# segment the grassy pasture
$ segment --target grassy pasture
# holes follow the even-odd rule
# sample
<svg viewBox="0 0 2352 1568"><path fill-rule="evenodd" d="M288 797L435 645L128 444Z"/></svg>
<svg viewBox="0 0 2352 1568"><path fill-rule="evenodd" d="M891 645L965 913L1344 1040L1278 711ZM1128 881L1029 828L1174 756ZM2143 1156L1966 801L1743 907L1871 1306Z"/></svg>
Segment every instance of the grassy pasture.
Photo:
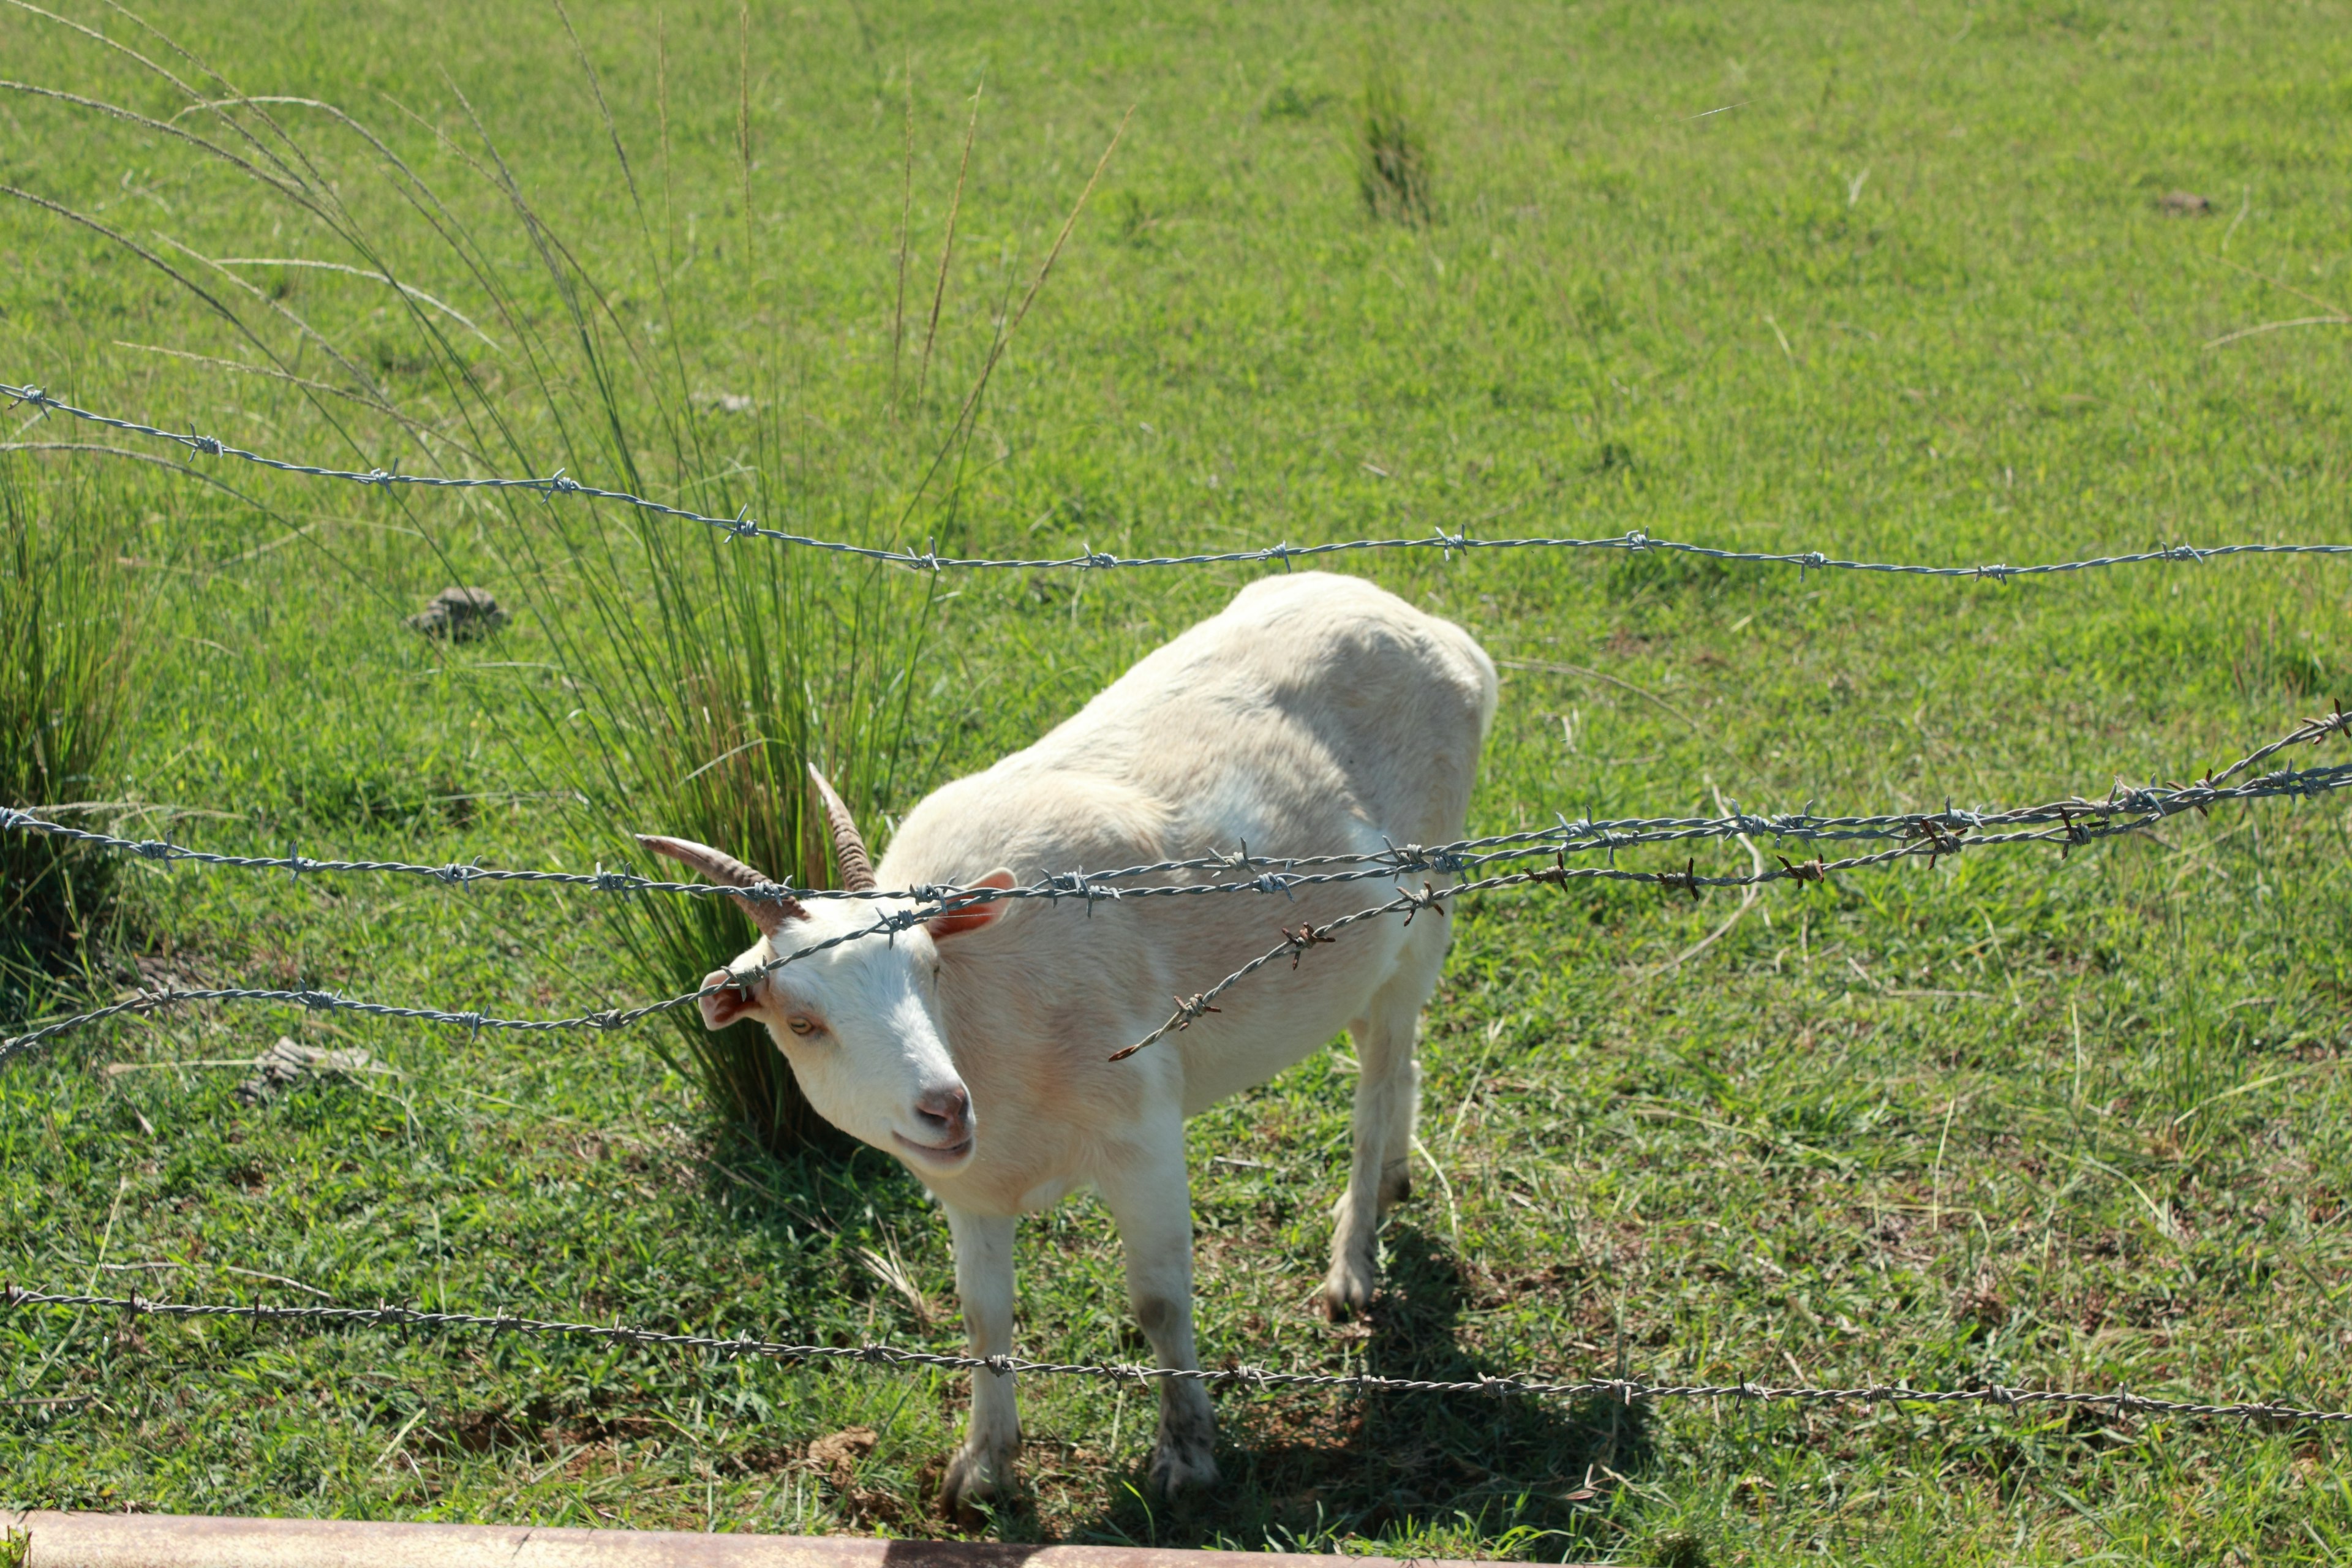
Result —
<svg viewBox="0 0 2352 1568"><path fill-rule="evenodd" d="M2052 559L2175 541L2347 539L2345 326L2227 332L2340 310L2352 291L2352 30L2344 8L2075 5L1101 9L573 8L612 130L557 13L425 4L369 11L192 2L152 19L245 94L331 99L374 129L476 233L520 322L560 339L566 304L530 257L553 235L603 291L588 309L610 363L670 366L600 391L586 355L537 363L363 147L313 110L278 105L388 265L483 332L310 260L352 261L249 179L150 129L0 92L0 179L101 222L235 306L252 338L121 244L16 199L0 203L0 378L311 461L466 468L456 442L619 481L605 421L650 431L641 483L819 533L1002 552L1236 545L1450 530L1659 536L1939 563ZM1366 1322L1333 1329L1310 1311L1347 1125L1348 1059L1337 1049L1195 1124L1202 1336L1211 1360L1452 1377L1528 1369L1666 1378L2042 1384L2350 1405L2352 819L2341 802L2254 809L2073 855L1987 854L1767 895L1699 956L1733 902L1549 890L1466 905L1428 1029L1419 1191L1385 1233L1387 1293ZM2093 1417L1238 1396L1221 1401L1223 1493L1174 1511L1139 1496L1150 1408L1108 1387L1029 1386L1024 1498L987 1521L942 1520L927 1497L961 1406L959 1379L772 1369L561 1345L21 1315L1 1318L0 1505L1106 1540L1622 1562L2336 1562L2352 1553L2352 1473L2340 1437ZM774 1161L712 1121L652 1035L484 1037L251 1009L173 1014L71 1037L0 1072L0 1271L22 1284L188 1298L418 1302L824 1339L959 1343L945 1228L887 1159ZM1350 556L1343 562L1469 625L1507 668L1474 832L1578 815L1990 805L2200 771L2352 689L2352 568L2324 561L2147 567L2005 585L1717 568L1658 555ZM90 798L184 807L170 831L203 847L572 865L581 842L562 811L581 568L532 548L558 514L203 468L239 494L132 461L19 453L19 494L118 572L144 653L126 762ZM125 952L24 1006L46 1014L143 972L530 1013L634 1002L597 908L582 897L130 868ZM920 579L817 563L923 635L907 757L883 807L1024 742L1248 577L1246 570ZM1107 1218L1080 1199L1023 1228L1023 1353L1133 1357ZM186 101L106 44L15 11L0 16L5 75L170 117ZM1410 226L1369 218L1351 135L1383 61L1429 150L1434 216ZM279 1037L367 1049L387 1071L240 1101L234 1068ZM1129 104L1126 135L968 427L947 439L1000 331ZM480 582L519 612L499 638L452 650L399 622L448 582ZM920 355L974 86L983 89L935 349ZM628 519L563 511L642 586ZM70 14L202 80L120 12ZM483 390L463 393L417 336L429 317ZM16 411L0 442L96 438Z"/></svg>

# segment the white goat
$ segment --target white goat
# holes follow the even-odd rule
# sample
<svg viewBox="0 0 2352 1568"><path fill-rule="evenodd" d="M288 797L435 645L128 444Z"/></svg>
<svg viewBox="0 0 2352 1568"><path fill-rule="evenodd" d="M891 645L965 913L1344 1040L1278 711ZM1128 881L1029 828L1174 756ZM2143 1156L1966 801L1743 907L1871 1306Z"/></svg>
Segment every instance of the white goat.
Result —
<svg viewBox="0 0 2352 1568"><path fill-rule="evenodd" d="M1221 1009L1125 1061L1106 1059L1162 1022L1171 995L1196 992L1268 947L1285 921L1323 921L1391 894L1378 881L1298 889L1294 902L1240 893L1093 903L1008 900L937 917L885 941L849 942L702 999L709 1028L753 1016L766 1025L814 1110L843 1130L901 1159L947 1210L971 1354L1008 1354L1013 1347L1014 1222L1087 1184L1097 1189L1123 1237L1130 1303L1161 1365L1192 1369L1192 1233L1183 1119L1272 1077L1347 1028L1358 1050L1352 1165L1337 1213L1324 1304L1335 1318L1370 1300L1380 1213L1405 1194L1420 1072L1413 1060L1417 1019L1436 982L1451 931L1445 918L1378 921L1231 994ZM1301 573L1254 583L1223 611L1160 648L1034 746L939 790L911 811L876 872L839 798L818 778L847 887L1014 886L1055 870L1099 869L1241 848L1266 859L1458 839L1497 689L1492 662L1466 633L1358 578ZM1011 1377L978 1373L969 1429L944 1481L950 1505L996 1491L1009 1478L1021 1434ZM1210 1403L1200 1383L1164 1381L1150 1480L1166 1492L1215 1479ZM764 937L708 986L877 917L871 900L746 901ZM651 836L642 842L720 882L751 888L765 879L719 850Z"/></svg>

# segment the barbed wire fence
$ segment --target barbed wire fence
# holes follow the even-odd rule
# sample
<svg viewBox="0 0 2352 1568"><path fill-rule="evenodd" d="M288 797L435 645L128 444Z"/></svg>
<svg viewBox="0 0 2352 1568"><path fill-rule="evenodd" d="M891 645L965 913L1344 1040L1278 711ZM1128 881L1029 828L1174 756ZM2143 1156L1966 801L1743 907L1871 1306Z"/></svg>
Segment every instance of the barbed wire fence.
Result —
<svg viewBox="0 0 2352 1568"><path fill-rule="evenodd" d="M1010 1355L982 1357L874 1343L848 1346L777 1342L747 1336L728 1337L516 1316L425 1310L389 1305L368 1307L155 1301L145 1298L36 1291L0 1285L0 1309L58 1308L179 1320L225 1320L432 1331L467 1331L689 1351L721 1359L755 1358L795 1366L855 1365L1090 1380L1126 1384L1181 1381L1277 1393L1305 1391L1604 1399L1624 1404L1674 1400L1736 1400L1777 1403L2107 1409L2116 1414L2286 1426L2352 1425L2352 1413L2276 1401L2220 1402L2158 1398L2125 1390L2089 1392L1990 1385L1930 1391L1895 1384L1834 1386L1648 1382L1621 1378L1574 1380L1487 1375L1473 1381L1410 1379L1365 1373L1305 1373L1248 1367L1174 1368L1119 1363L1038 1362Z"/></svg>
<svg viewBox="0 0 2352 1568"><path fill-rule="evenodd" d="M2166 816L2267 794L2318 793L2343 769L2284 770L2252 780L2252 794L2222 790L2231 780L2295 745L2316 745L2352 721L2338 702L2275 740L2186 785L2175 783L2134 788L2117 783L2103 801L2074 796L2030 806L1868 815L1749 814L1738 810L1712 818L1558 818L1558 826L1422 846L1297 856L1251 856L1245 842L1234 850L1107 869L1047 872L1032 884L1003 889L943 885L853 889L769 882L754 888L655 879L598 866L591 872L485 867L480 860L424 863L309 858L291 844L284 856L224 854L199 850L163 838L130 838L72 826L27 810L0 806L0 831L20 831L136 855L142 858L263 872L398 875L463 886L483 883L546 884L604 892L717 896L778 903L823 900L977 903L1027 899L1097 900L1254 890L1276 892L1324 883L1429 871L1454 872L1502 860L1693 839L1768 836L1780 842L1952 837L1987 828L2125 815ZM1238 870L1251 875L1246 881L1132 888L1120 884L1139 876L1203 870ZM1359 870L1324 874L1326 867L1358 867Z"/></svg>
<svg viewBox="0 0 2352 1568"><path fill-rule="evenodd" d="M846 943L893 936L938 915L1007 900L1082 900L1086 906L1160 897L1283 895L1340 884L1423 879L1422 886L1327 921L1280 927L1283 940L1175 1006L1166 1023L1110 1058L1118 1061L1199 1020L1234 985L1286 955L1294 965L1350 927L1394 914L1410 920L1470 894L1591 880L1643 884L1690 894L1790 879L1804 889L1843 873L1994 847L2055 844L2062 852L2218 805L2318 796L2352 787L2352 763L2252 772L2285 749L2352 731L2341 705L2192 784L2153 784L2017 808L1843 816L1727 813L1717 817L1557 818L1557 826L1441 844L1278 858L1235 850L1106 870L1052 871L1012 889L930 886L854 891L771 883L749 889L663 880L600 866L589 872L376 860L214 853L159 838L128 838L74 826L27 810L0 807L0 831L40 836L159 863L301 876L396 875L467 889L479 884L566 888L622 896L730 897L764 902L851 898L877 905L876 918L695 991L632 1008L535 1019L366 1001L320 989L224 987L146 991L0 1041L0 1064L55 1037L109 1019L212 1001L287 1005L466 1028L535 1032L621 1029ZM1935 1407L2067 1408L2284 1428L2352 1425L2352 1413L2275 1400L2232 1403L1993 1385L1937 1391L1879 1384L1828 1386L1485 1376L1467 1382L1228 1367L1192 1369L970 1356L877 1343L835 1347L515 1316L377 1307L188 1302L26 1289L0 1283L0 1311L51 1310L404 1331L510 1333L781 1363L1082 1379L1129 1384L1178 1380L1276 1393L1308 1390L1612 1400L1621 1404L1691 1400ZM768 527L743 512L718 517L566 476L471 477L334 468L269 457L215 438L81 408L31 384L0 384L0 400L280 473L373 487L512 491L612 503L749 538L918 570L1081 570L1297 562L1356 552L1563 549L1675 553L1727 563L2000 582L2152 563L2200 563L2242 555L2352 556L2352 543L2167 544L2132 552L2021 565L1872 563L1812 552L1740 551L1649 536L1477 538L1464 531L1160 555L957 556L823 539ZM1763 837L1814 855L1746 874L1702 874L1690 856L1680 870L1618 868L1619 850L1675 843ZM1830 860L1819 847L1832 843L1886 846ZM1136 879L1196 873L1212 879L1138 884ZM1570 866L1570 856L1605 856L1606 864Z"/></svg>
<svg viewBox="0 0 2352 1568"><path fill-rule="evenodd" d="M2150 827L2175 816L2263 799L2307 799L2352 787L2352 763L2274 771L2231 783L2294 745L2318 745L2334 734L2352 734L2352 715L2339 705L2190 784L2117 785L2101 801L2075 796L2020 808L1839 816L1731 813L1717 818L1560 819L1556 827L1453 842L1274 859L1237 851L1109 870L1047 872L1031 884L1005 889L939 886L849 891L770 883L749 889L659 880L599 868L593 873L508 869L459 862L436 865L213 853L154 839L130 839L61 824L22 810L0 808L0 830L33 833L167 863L177 861L257 872L376 874L425 877L460 887L480 882L579 888L604 893L731 897L756 902L856 898L886 905L870 922L808 942L719 983L638 1006L537 1019L362 1000L322 989L221 987L147 991L0 1041L0 1063L45 1041L110 1018L213 1001L287 1005L483 1030L536 1033L621 1029L851 942L892 936L934 918L1006 900L1084 900L1087 905L1161 897L1271 894L1361 881L1445 877L1325 922L1280 927L1284 940L1176 1006L1165 1024L1108 1058L1118 1061L1201 1018L1234 985L1286 955L1294 962L1363 921L1442 907L1459 897L1512 888L1601 881L1649 885L1689 893L1788 880L1810 887L1835 875L1924 857L1927 863L1988 847L2055 844L2061 851ZM1614 865L1616 851L1642 845L1767 836L1777 844L1891 840L1887 848L1828 861L1821 856L1747 873L1702 874L1689 858L1682 869L1636 870ZM1223 881L1124 885L1132 877L1222 869L1243 874ZM1552 866L1475 876L1495 865L1548 858ZM1605 853L1609 865L1569 867L1569 854Z"/></svg>
<svg viewBox="0 0 2352 1568"><path fill-rule="evenodd" d="M561 469L547 476L485 477L432 475L382 468L344 469L270 457L208 437L89 410L58 399L37 384L0 384L0 398L100 426L177 445L192 454L232 458L275 472L380 488L506 491L614 502L645 513L707 526L729 534L919 570L1096 570L1230 563L1288 563L1349 552L1434 550L1444 553L1551 549L1671 552L1723 562L1938 578L2007 581L2159 562L2199 563L2245 555L2352 555L2352 544L2244 542L2206 546L2174 543L2132 552L2021 565L1990 563L1969 565L1867 562L1836 557L1822 551L1754 552L1655 538L1643 531L1591 538L1548 536L1488 538L1437 528L1428 536L1274 544L1230 551L1132 556L1086 549L1074 555L1006 558L940 555L929 545L919 552L824 539L763 526L743 510L732 518L703 513L624 490L582 483Z"/></svg>

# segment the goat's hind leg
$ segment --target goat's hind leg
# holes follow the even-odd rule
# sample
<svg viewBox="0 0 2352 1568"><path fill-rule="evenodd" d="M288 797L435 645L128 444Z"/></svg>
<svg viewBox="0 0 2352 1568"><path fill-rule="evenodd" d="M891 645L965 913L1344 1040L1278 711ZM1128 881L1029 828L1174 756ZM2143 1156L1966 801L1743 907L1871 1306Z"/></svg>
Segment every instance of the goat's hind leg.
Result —
<svg viewBox="0 0 2352 1568"><path fill-rule="evenodd" d="M958 1286L971 1353L976 1357L1008 1355L1012 1351L1014 1302L1013 1243L1015 1222L1013 1218L976 1214L945 1205L954 1246ZM1010 1487L1021 1436L1013 1377L977 1369L971 1373L972 1405L965 1439L951 1457L942 1485L942 1500L950 1513L966 1503L999 1495Z"/></svg>
<svg viewBox="0 0 2352 1568"><path fill-rule="evenodd" d="M1347 1186L1335 1209L1330 1267L1321 1293L1325 1309L1334 1321L1369 1305L1376 1285L1376 1230L1386 1209L1410 1194L1410 1155L1419 1101L1420 1068L1414 1056L1420 1014L1439 977L1447 943L1444 923L1433 921L1431 937L1413 931L1392 974L1371 997L1364 1016L1350 1024L1360 1066L1353 1116L1353 1150Z"/></svg>

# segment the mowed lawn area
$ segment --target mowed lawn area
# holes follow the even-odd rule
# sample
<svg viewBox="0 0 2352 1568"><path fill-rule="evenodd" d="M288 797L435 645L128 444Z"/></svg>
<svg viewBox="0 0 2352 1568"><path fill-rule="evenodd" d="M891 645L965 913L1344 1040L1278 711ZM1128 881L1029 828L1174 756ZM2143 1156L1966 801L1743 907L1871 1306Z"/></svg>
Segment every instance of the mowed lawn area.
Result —
<svg viewBox="0 0 2352 1568"><path fill-rule="evenodd" d="M0 14L0 382L310 464L478 476L554 472L814 536L992 555L1137 554L1448 532L1653 537L1885 562L2014 564L2225 542L2352 542L2352 12L2343 5L2058 4L1221 6L183 4L142 15L72 0ZM2229 808L2088 847L1986 849L1738 897L1590 884L1468 899L1426 1027L1416 1192L1383 1232L1384 1291L1366 1320L1334 1327L1315 1310L1354 1081L1346 1041L1192 1124L1201 1338L1207 1363L1449 1379L1506 1373L1962 1388L1990 1383L2352 1407L2352 804L2343 795ZM1221 1393L1218 1492L1173 1505L1145 1495L1150 1396L1104 1383L1027 1381L1022 1492L991 1515L947 1517L935 1493L968 1394L961 1376L752 1362L528 1338L142 1319L30 1307L0 1315L0 1506L1108 1542L1625 1563L2328 1563L2352 1556L2352 1461L2340 1431L1994 1409ZM652 871L625 832L676 830L689 763L803 721L881 837L929 787L1024 745L1268 565L921 574L569 500L371 489L266 471L17 406L0 429L10 537L66 552L129 678L120 745L62 800L84 821L225 852ZM909 1175L875 1152L777 1153L709 1107L676 1022L542 1036L226 1004L110 1019L0 1064L0 1274L22 1288L216 1301L402 1303L842 1343L961 1348L946 1226ZM2201 774L2352 695L2352 561L2320 556L2155 563L2003 584L1556 550L1334 558L1471 628L1503 668L1473 832L1604 816L1989 808ZM686 991L732 947L661 971L618 901L591 892L134 863L80 946L9 963L5 1033L160 983L328 988L376 1002L551 1017ZM1023 1226L1018 1352L1042 1360L1139 1360L1109 1220L1085 1195ZM1360 152L1369 84L1430 200L1371 210ZM488 588L513 620L462 645L403 624L446 585ZM278 1038L368 1055L368 1069L241 1089ZM1629 868L1747 871L1745 846L1621 851ZM688 716L665 753L617 691ZM704 695L791 664L749 709ZM1272 942L1283 910L1235 898Z"/></svg>

